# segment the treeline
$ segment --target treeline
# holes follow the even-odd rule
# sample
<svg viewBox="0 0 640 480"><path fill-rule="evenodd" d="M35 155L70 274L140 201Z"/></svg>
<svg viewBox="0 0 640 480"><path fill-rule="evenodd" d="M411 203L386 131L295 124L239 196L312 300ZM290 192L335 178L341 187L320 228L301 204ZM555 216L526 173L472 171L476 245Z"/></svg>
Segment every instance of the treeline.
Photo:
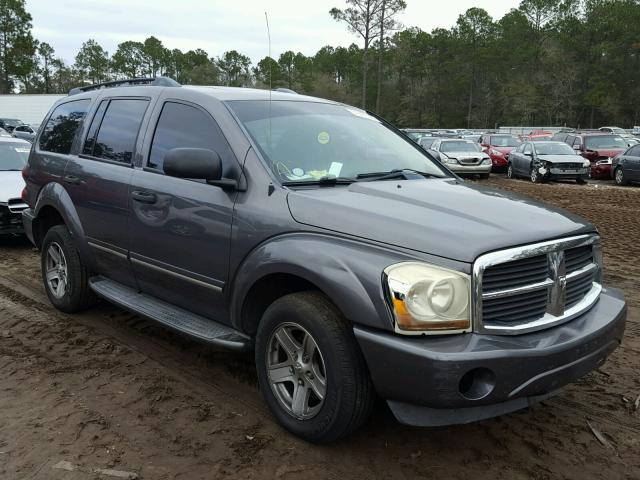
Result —
<svg viewBox="0 0 640 480"><path fill-rule="evenodd" d="M429 33L416 28L401 28L393 18L406 6L402 0L347 0L345 9L336 8L327 12L361 38L363 46L336 47L324 46L313 57L287 50L276 58L265 57L253 66L249 57L233 50L214 57L200 49L186 52L168 49L153 35L143 42L123 41L111 55L93 38L84 43L70 66L56 56L53 47L32 37L30 16L23 0L0 0L0 93L64 93L78 85L128 77L167 75L184 84L194 84L291 88L299 92L365 106L402 126L491 128L497 125L560 125L589 127L610 124L626 127L640 124L640 0L526 0L497 21L481 8L469 8L450 29L437 29Z"/></svg>

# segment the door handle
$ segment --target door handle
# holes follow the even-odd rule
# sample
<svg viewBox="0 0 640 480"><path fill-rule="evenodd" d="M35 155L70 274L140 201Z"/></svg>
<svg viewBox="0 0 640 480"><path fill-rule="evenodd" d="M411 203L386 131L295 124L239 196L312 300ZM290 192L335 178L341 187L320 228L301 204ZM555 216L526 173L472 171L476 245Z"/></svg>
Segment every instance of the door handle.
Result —
<svg viewBox="0 0 640 480"><path fill-rule="evenodd" d="M79 177L72 175L65 175L63 179L65 183L71 184L74 185L78 185L82 183L82 181Z"/></svg>
<svg viewBox="0 0 640 480"><path fill-rule="evenodd" d="M151 204L156 203L157 199L157 195L151 192L139 191L134 191L130 194L133 200L141 203Z"/></svg>

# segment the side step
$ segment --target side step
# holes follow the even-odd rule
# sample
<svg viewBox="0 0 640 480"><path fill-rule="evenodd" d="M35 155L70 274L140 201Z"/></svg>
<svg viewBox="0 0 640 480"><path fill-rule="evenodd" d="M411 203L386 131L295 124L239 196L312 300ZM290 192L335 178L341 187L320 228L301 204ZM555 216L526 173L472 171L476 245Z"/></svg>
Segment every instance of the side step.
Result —
<svg viewBox="0 0 640 480"><path fill-rule="evenodd" d="M242 333L230 327L205 318L148 295L140 293L136 290L100 276L89 279L89 285L94 292L110 302L139 315L158 322L168 327L214 345L237 350L245 350L250 347L251 339Z"/></svg>

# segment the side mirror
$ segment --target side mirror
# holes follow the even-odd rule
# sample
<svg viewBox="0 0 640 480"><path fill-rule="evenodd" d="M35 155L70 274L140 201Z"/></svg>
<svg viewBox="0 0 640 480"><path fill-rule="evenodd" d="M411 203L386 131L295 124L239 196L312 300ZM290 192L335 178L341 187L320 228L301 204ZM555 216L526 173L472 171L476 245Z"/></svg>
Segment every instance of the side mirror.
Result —
<svg viewBox="0 0 640 480"><path fill-rule="evenodd" d="M170 176L181 178L209 180L219 180L222 176L222 162L218 153L208 149L190 148L176 148L169 151L164 157L163 168L164 173Z"/></svg>

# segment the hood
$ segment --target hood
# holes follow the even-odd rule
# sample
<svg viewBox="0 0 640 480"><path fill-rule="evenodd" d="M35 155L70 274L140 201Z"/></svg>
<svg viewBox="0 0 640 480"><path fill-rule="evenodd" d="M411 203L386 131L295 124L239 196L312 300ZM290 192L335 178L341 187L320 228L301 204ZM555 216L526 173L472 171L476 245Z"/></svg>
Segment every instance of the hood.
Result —
<svg viewBox="0 0 640 480"><path fill-rule="evenodd" d="M294 219L299 223L464 262L472 262L481 254L494 250L595 231L595 227L581 218L567 212L509 193L451 179L422 179L416 180L366 182L354 183L347 187L331 187L291 191L288 196L289 208Z"/></svg>
<svg viewBox="0 0 640 480"><path fill-rule="evenodd" d="M453 158L458 159L462 158L485 159L490 157L484 152L470 151L453 151L451 152L439 152L443 155L449 158Z"/></svg>
<svg viewBox="0 0 640 480"><path fill-rule="evenodd" d="M548 161L554 163L578 163L583 164L585 160L583 156L577 155L538 155L538 159L541 160Z"/></svg>
<svg viewBox="0 0 640 480"><path fill-rule="evenodd" d="M627 149L621 148L606 148L608 149L603 149L589 150L584 153L590 154L588 153L594 152L596 156L605 157L613 157L625 151Z"/></svg>
<svg viewBox="0 0 640 480"><path fill-rule="evenodd" d="M22 173L19 171L0 171L0 202L6 202L12 198L20 198L22 190L25 186L25 183L22 177Z"/></svg>
<svg viewBox="0 0 640 480"><path fill-rule="evenodd" d="M508 154L517 147L504 147L492 146L491 149L498 151L506 155L507 154Z"/></svg>

